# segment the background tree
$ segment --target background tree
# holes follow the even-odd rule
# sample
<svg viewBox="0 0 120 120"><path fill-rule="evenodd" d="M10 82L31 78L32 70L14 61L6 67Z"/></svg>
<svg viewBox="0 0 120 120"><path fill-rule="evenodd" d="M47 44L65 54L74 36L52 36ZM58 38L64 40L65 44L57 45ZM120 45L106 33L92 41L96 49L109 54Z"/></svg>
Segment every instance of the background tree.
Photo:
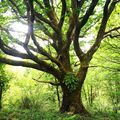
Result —
<svg viewBox="0 0 120 120"><path fill-rule="evenodd" d="M0 47L1 51L3 55L0 58L0 62L12 65L33 68L45 72L54 76L58 80L54 84L52 81L52 85L60 85L62 89L63 95L62 105L60 109L62 113L66 111L74 113L79 113L83 114L88 113L83 104L81 98L81 90L86 77L86 76L90 62L94 54L100 46L102 40L107 37L111 37L111 38L120 36L119 32L120 26L108 27L107 26L111 18L112 13L118 15L114 10L118 11L120 6L119 0L93 0L89 1L85 0L60 0L56 1L48 0L19 0L21 1L13 0L6 0L2 3L0 8L2 12L1 15L1 23L0 30L1 28ZM24 40L22 41L14 38L10 33L10 23L15 21L19 21L28 25L28 31ZM4 12L7 11L6 8L12 13L11 19L5 20ZM86 43L88 41L84 38L92 34L90 33L94 34L89 42L90 48L86 50ZM21 52L15 48L16 43L24 48L25 52ZM71 59L74 59L80 65L76 67L72 64ZM21 60L16 60L12 57L18 57L23 59ZM47 43L44 47L41 44L42 41ZM49 80L45 83L51 83ZM4 56L5 53L8 57ZM73 49L75 51L70 51ZM90 37L87 38L90 39Z"/></svg>
<svg viewBox="0 0 120 120"><path fill-rule="evenodd" d="M103 41L101 46L95 55L91 62L88 73L87 78L84 84L83 99L85 95L85 99L87 99L83 101L87 102L87 107L91 105L91 101L92 101L92 105L90 108L90 110L96 106L97 106L97 110L98 108L101 112L104 109L111 111L114 110L117 114L117 109L119 112L119 105L120 107L119 100L120 95L119 84L120 78L119 74L120 70L119 51L120 49L119 38L115 38L111 39L112 38L108 38L104 41ZM107 104L108 106L108 107L103 105ZM119 22L120 21L116 22L119 23ZM90 103L89 101L90 99ZM102 104L102 108L101 106ZM91 99L92 98L94 99Z"/></svg>
<svg viewBox="0 0 120 120"><path fill-rule="evenodd" d="M3 93L8 89L8 85L10 78L11 80L10 76L9 76L6 74L4 68L5 70L5 65L4 64L0 64L0 109L2 109L2 103Z"/></svg>
<svg viewBox="0 0 120 120"><path fill-rule="evenodd" d="M120 59L119 61L120 57L119 56L120 46L119 42L120 43L119 39L115 38L111 40L111 39L108 38L105 42L104 40L103 48L100 50L102 50L100 54L99 54L97 58L99 57L102 62L103 63L98 63L98 67L99 65L103 70L104 72L105 70L105 74L104 78L106 82L107 80L106 86L108 93L107 93L109 97L109 99L114 111L117 113L118 109L119 111L120 100L119 102L120 96L120 71L119 67L120 69ZM102 52L106 49L106 53Z"/></svg>

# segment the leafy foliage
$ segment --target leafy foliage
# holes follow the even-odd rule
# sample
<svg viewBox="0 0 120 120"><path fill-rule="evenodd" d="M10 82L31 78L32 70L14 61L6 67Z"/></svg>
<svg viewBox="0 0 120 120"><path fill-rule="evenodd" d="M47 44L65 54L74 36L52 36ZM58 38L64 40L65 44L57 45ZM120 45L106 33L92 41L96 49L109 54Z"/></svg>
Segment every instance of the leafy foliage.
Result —
<svg viewBox="0 0 120 120"><path fill-rule="evenodd" d="M76 74L74 74L70 72L66 74L64 80L64 82L67 87L70 91L71 92L77 89L78 85L78 78L74 75Z"/></svg>
<svg viewBox="0 0 120 120"><path fill-rule="evenodd" d="M0 90L1 88L4 92L8 87L8 85L10 78L11 80L10 76L9 76L6 74L3 66L5 65L1 64L0 65Z"/></svg>

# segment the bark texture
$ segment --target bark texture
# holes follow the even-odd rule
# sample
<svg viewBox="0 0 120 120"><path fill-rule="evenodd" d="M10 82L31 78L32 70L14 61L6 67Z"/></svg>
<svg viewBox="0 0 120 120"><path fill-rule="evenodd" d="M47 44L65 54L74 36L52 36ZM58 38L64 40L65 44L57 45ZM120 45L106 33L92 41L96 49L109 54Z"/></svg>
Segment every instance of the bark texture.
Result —
<svg viewBox="0 0 120 120"><path fill-rule="evenodd" d="M84 106L82 101L82 97L81 95L82 91L82 87L84 83L85 78L87 73L88 67L82 66L81 66L79 71L77 75L78 79L79 77L78 81L78 85L75 90L71 91L70 91L66 85L62 85L63 96L61 109L59 110L62 112L69 112L71 114L79 113L82 114L89 114L85 107Z"/></svg>
<svg viewBox="0 0 120 120"><path fill-rule="evenodd" d="M74 114L78 113L83 114L88 114L88 113L84 106L82 102L81 94L81 90L78 89L70 93L69 93L67 89L64 89L63 92L63 96L62 105L60 109L60 110L62 113L67 112L70 114Z"/></svg>

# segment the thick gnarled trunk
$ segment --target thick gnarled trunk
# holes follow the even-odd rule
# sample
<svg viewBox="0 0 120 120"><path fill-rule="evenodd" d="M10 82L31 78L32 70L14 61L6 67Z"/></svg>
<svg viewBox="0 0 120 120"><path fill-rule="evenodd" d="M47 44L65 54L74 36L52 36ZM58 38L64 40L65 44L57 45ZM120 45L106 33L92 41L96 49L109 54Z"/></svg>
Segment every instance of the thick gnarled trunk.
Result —
<svg viewBox="0 0 120 120"><path fill-rule="evenodd" d="M84 114L88 114L88 113L84 106L82 102L81 95L81 91L82 90L78 89L72 92L68 92L67 88L66 90L65 88L63 91L63 96L62 105L60 109L60 110L62 113L67 112L71 114L77 114L75 113Z"/></svg>
<svg viewBox="0 0 120 120"><path fill-rule="evenodd" d="M69 90L66 85L61 86L62 88L63 93L62 104L60 111L63 112L68 112L72 114L78 113L83 114L89 114L85 108L82 102L81 91L82 91L82 87L84 83L84 79L85 80L88 68L88 66L81 66L79 71L77 75L77 76L79 79L78 83L78 87L76 87L76 89L72 91Z"/></svg>

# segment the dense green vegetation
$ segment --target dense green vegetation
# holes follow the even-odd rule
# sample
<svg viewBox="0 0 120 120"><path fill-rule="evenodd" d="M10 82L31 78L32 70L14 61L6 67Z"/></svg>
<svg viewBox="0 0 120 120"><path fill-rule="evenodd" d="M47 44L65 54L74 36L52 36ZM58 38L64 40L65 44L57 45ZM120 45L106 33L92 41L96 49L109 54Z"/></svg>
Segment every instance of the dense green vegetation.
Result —
<svg viewBox="0 0 120 120"><path fill-rule="evenodd" d="M120 118L120 23L119 19L120 9L120 0L90 0L92 1L84 0L55 0L57 1L49 0L1 0L0 3L0 120L119 120Z"/></svg>
<svg viewBox="0 0 120 120"><path fill-rule="evenodd" d="M102 52L102 54L96 54L90 66L88 75L87 76L86 81L83 87L82 94L82 98L84 102L85 107L90 111L91 115L92 116L81 116L77 114L76 115L72 115L68 113L66 113L62 114L58 112L59 108L59 103L57 93L57 89L51 85L43 83L39 83L39 82L34 80L38 80L37 79L46 81L46 78L48 81L48 79L52 81L52 76L48 75L44 73L44 74L35 70L27 69L19 67L3 66L1 70L5 69L8 79L12 73L12 78L9 83L9 87L4 93L2 103L3 108L1 109L0 114L0 120L14 119L23 120L78 120L102 120L106 119L111 120L119 120L120 114L120 110L117 110L117 114L115 108L119 107L120 105L120 72L119 67L120 67L118 63L119 61L118 56L119 52L119 46L118 41L115 41L117 42L113 44L118 46L118 48L113 48L110 43L107 47L106 53ZM105 50L104 45L106 45L106 41L105 41L98 52L98 53ZM62 95L61 90L59 87L60 103L61 105L61 93ZM107 56L109 56L109 59L107 59ZM106 56L104 59L104 55ZM94 63L98 63L97 65Z"/></svg>

